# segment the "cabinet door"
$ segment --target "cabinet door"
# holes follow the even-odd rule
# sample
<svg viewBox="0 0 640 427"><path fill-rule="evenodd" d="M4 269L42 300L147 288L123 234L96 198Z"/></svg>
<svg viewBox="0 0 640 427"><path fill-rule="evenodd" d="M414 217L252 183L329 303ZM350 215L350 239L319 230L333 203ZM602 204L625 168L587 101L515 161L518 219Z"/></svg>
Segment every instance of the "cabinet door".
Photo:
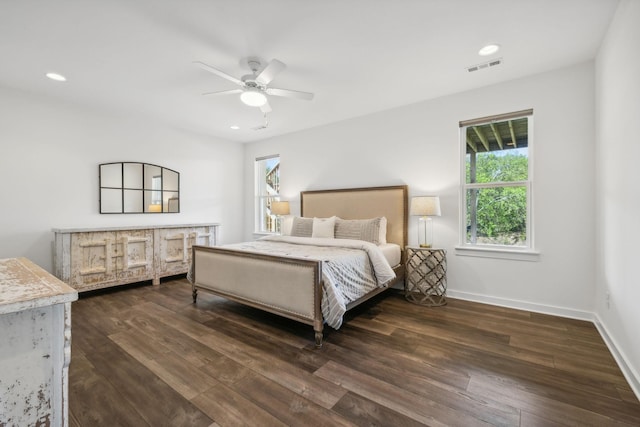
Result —
<svg viewBox="0 0 640 427"><path fill-rule="evenodd" d="M158 273L163 276L186 273L191 263L192 255L192 245L198 245L211 246L216 244L216 229L212 226L199 226L193 227L159 229L158 261L159 269Z"/></svg>
<svg viewBox="0 0 640 427"><path fill-rule="evenodd" d="M200 227L195 227L192 231L191 245L211 246L215 246L217 238L216 233L216 226L198 226ZM191 256L191 252L190 250L189 256Z"/></svg>
<svg viewBox="0 0 640 427"><path fill-rule="evenodd" d="M93 288L103 287L103 284L115 281L117 274L115 258L116 247L116 232L88 232L86 233L74 233L71 237L71 257L70 285L77 289L86 290Z"/></svg>
<svg viewBox="0 0 640 427"><path fill-rule="evenodd" d="M159 240L158 255L159 273L164 276L175 274L181 274L187 272L189 267L191 242L190 241L192 230L191 228L168 228L168 229L158 229Z"/></svg>
<svg viewBox="0 0 640 427"><path fill-rule="evenodd" d="M119 281L129 283L139 281L147 280L153 277L153 230L129 230L117 232L116 237L117 238L115 259L116 261L117 277Z"/></svg>
<svg viewBox="0 0 640 427"><path fill-rule="evenodd" d="M190 230L187 241L187 264L190 265L191 263L193 253L192 248L193 245L210 246L215 246L216 242L216 228L213 226L199 226L201 227L196 227Z"/></svg>

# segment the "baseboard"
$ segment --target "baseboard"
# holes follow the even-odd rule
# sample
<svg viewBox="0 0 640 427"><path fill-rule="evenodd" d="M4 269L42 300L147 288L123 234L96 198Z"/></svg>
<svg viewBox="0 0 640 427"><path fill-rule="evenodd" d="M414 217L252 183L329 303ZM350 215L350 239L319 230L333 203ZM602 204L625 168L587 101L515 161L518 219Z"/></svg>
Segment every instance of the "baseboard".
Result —
<svg viewBox="0 0 640 427"><path fill-rule="evenodd" d="M596 313L594 323L599 332L613 356L630 386L638 399L640 400L640 374L634 370L633 366L626 362L629 360L624 353L616 343L615 339L609 333L606 327L597 314Z"/></svg>
<svg viewBox="0 0 640 427"><path fill-rule="evenodd" d="M595 318L594 313L572 309L560 307L538 304L523 301L483 295L447 289L447 296L454 298L466 300L517 309L575 319L590 321L594 322Z"/></svg>
<svg viewBox="0 0 640 427"><path fill-rule="evenodd" d="M575 319L589 321L593 323L600 334L637 398L640 400L640 376L628 362L628 358L624 354L609 333L597 314L590 312L559 307L532 303L523 301L508 299L452 290L448 288L447 296L454 298L505 307Z"/></svg>

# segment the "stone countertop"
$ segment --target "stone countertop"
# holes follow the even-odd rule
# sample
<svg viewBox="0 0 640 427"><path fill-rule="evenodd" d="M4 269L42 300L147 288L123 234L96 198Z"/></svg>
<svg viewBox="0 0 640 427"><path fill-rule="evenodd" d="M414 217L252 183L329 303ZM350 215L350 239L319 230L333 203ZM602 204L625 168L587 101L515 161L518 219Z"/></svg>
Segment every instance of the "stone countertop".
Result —
<svg viewBox="0 0 640 427"><path fill-rule="evenodd" d="M215 226L220 226L220 223L188 223L186 224L175 224L153 225L120 226L106 227L69 228L54 228L51 230L55 233L69 233L86 232L107 231L130 230L153 229L181 228L192 227Z"/></svg>
<svg viewBox="0 0 640 427"><path fill-rule="evenodd" d="M29 309L74 301L78 299L78 292L26 258L0 259L0 314L13 313Z"/></svg>

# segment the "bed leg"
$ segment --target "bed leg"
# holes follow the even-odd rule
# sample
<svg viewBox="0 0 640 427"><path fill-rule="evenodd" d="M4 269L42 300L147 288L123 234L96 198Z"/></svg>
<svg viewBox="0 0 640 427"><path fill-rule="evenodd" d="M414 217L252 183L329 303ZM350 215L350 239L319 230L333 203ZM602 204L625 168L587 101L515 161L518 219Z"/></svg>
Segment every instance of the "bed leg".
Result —
<svg viewBox="0 0 640 427"><path fill-rule="evenodd" d="M192 288L192 293L193 301L194 305L197 301L197 290L194 285Z"/></svg>
<svg viewBox="0 0 640 427"><path fill-rule="evenodd" d="M315 344L316 348L320 348L322 347L323 335L322 329L318 330L316 328L315 333Z"/></svg>

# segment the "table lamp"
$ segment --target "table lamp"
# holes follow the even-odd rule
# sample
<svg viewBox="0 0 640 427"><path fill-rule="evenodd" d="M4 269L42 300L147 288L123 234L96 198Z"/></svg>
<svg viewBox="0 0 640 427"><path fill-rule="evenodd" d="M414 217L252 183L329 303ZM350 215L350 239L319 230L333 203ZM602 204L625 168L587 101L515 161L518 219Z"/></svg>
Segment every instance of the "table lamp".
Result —
<svg viewBox="0 0 640 427"><path fill-rule="evenodd" d="M416 196L411 199L410 215L415 216L419 216L418 231L418 238L419 246L425 248L429 248L433 247L433 216L441 216L440 202L438 196Z"/></svg>

